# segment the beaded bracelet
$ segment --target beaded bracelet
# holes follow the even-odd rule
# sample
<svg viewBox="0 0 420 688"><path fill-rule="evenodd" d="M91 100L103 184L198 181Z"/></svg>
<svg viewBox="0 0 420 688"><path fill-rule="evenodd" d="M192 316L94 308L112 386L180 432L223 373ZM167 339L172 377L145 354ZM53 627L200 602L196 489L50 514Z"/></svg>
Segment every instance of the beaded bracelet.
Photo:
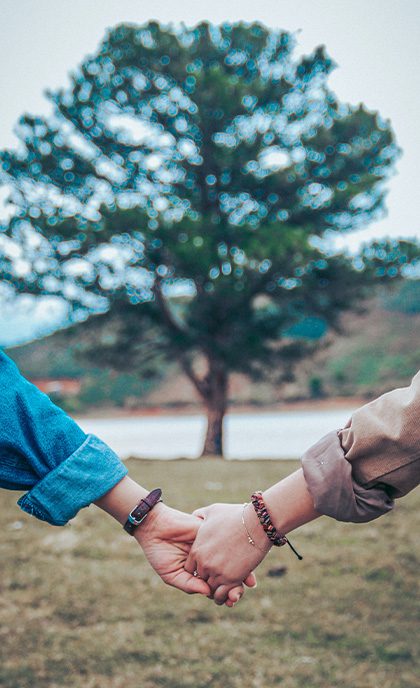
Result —
<svg viewBox="0 0 420 688"><path fill-rule="evenodd" d="M257 491L251 496L252 503L258 518L267 536L274 546L281 546L288 544L299 560L302 560L303 558L292 545L286 535L279 533L272 522L264 501L261 491Z"/></svg>

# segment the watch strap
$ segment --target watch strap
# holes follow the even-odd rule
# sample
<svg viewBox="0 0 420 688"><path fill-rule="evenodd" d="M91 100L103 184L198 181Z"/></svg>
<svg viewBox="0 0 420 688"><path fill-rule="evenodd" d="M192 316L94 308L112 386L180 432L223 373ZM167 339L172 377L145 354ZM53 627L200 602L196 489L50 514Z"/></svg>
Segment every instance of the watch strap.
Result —
<svg viewBox="0 0 420 688"><path fill-rule="evenodd" d="M126 522L123 527L130 535L133 535L136 528L142 523L149 513L162 499L162 491L159 487L153 490L136 505L129 514Z"/></svg>

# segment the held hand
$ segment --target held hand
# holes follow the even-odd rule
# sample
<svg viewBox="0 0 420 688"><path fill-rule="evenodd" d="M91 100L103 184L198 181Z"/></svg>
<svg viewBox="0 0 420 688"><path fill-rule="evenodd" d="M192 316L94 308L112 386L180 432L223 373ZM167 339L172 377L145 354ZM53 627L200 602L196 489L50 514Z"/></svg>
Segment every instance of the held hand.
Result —
<svg viewBox="0 0 420 688"><path fill-rule="evenodd" d="M264 558L271 547L270 543L260 525L252 506L243 507L239 504L216 504L198 510L193 513L204 521L191 548L185 564L186 571L192 575L195 570L205 580L211 589L216 604L224 604L228 598L229 592L244 582L252 587L256 584L255 578L252 572ZM247 529L253 541L254 545L249 542ZM245 527L242 521L244 517Z"/></svg>
<svg viewBox="0 0 420 688"><path fill-rule="evenodd" d="M150 564L165 583L189 594L197 593L207 596L211 595L211 590L204 580L193 575L193 571L187 572L184 567L191 547L202 524L202 520L195 516L171 508L163 504L158 504L150 513L144 523L135 530L135 537L142 548ZM243 585L233 587L225 601L227 606L231 607L243 595Z"/></svg>
<svg viewBox="0 0 420 688"><path fill-rule="evenodd" d="M134 536L142 548L150 564L166 584L177 588L189 594L195 593L208 595L210 591L204 580L195 577L184 569L184 564L200 527L200 520L196 517L171 508L161 503L156 506L150 513L144 523L137 528Z"/></svg>
<svg viewBox="0 0 420 688"><path fill-rule="evenodd" d="M162 503L158 503L146 517L145 521L136 528L134 535L152 566L165 583L190 594L196 593L211 596L211 591L205 581L193 575L194 570L189 573L184 568L191 546L203 521L197 517L171 508ZM131 509L143 499L149 492L129 477L126 476L95 502L100 508L112 516L123 526ZM241 584L231 590L225 604L230 607L238 601L244 592L243 585Z"/></svg>

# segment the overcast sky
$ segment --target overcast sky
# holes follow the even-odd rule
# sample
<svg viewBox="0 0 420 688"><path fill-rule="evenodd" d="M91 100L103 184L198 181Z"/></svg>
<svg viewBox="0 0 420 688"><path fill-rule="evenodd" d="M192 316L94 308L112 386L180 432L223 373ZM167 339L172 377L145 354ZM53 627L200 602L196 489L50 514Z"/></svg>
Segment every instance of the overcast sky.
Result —
<svg viewBox="0 0 420 688"><path fill-rule="evenodd" d="M156 0L149 2L133 0L0 0L0 148L13 146L16 140L12 129L21 113L46 114L50 108L43 95L44 89L66 86L68 73L77 66L88 53L94 52L107 28L123 21L141 23L154 18L163 22L184 22L190 26L203 18L215 22L245 20L259 20L270 26L299 32L299 50L310 52L316 45L324 44L338 65L329 82L340 99L355 104L361 101L391 120L403 155L398 164L397 173L389 183L388 214L386 218L345 240L346 245L354 246L363 240L385 235L420 237L419 189L420 143L419 125L420 113L420 86L419 71L420 43L420 0L260 0ZM0 315L0 333L3 328Z"/></svg>

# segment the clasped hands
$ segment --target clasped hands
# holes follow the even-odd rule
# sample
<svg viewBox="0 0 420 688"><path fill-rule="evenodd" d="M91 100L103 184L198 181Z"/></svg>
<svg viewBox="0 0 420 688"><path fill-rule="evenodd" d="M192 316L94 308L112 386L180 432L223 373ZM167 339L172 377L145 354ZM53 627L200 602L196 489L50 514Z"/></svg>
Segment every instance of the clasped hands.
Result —
<svg viewBox="0 0 420 688"><path fill-rule="evenodd" d="M190 594L196 593L208 596L218 605L226 604L229 608L237 603L244 593L244 586L256 587L256 580L254 570L270 550L270 544L256 516L252 505L244 506L240 504L217 504L197 510L191 515L171 508L161 502L151 511L143 525L136 529L135 536L151 565L165 583ZM254 545L249 540L249 533Z"/></svg>
<svg viewBox="0 0 420 688"><path fill-rule="evenodd" d="M150 512L145 520L135 531L135 536L151 565L165 583L191 594L196 593L209 596L219 605L233 606L243 596L244 586L255 587L256 579L253 572L271 548L271 542L267 537L251 504L217 504L196 510L193 514L187 514L172 508L160 502ZM263 492L263 498L274 525L279 533L288 533L320 516L316 510L301 468ZM126 475L118 484L95 503L124 525L131 508L149 493Z"/></svg>

